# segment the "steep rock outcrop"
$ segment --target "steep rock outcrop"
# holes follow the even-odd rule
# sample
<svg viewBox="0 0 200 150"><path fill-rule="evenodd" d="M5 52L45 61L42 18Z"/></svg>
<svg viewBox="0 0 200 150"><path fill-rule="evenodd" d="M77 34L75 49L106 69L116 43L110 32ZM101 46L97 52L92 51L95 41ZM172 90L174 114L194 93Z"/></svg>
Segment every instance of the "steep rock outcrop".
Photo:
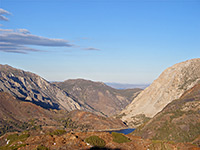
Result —
<svg viewBox="0 0 200 150"><path fill-rule="evenodd" d="M180 98L181 95L186 91L191 88L200 81L200 58L196 58L198 59L193 59L173 65L173 66L168 68L148 87L137 96L130 105L127 106L121 113L122 120L127 122L129 125L136 126L140 125L146 117L152 117L154 116L159 112L169 103L173 100L176 99Z"/></svg>
<svg viewBox="0 0 200 150"><path fill-rule="evenodd" d="M22 70L13 68L13 67L6 65L0 65L0 91L8 92L9 93L21 100L25 101L29 101L40 106L45 108L58 109L64 109L70 111L76 109L81 109L81 107L79 103L75 101L70 97L69 97L67 93L61 90L44 79L37 75L30 72L26 72Z"/></svg>

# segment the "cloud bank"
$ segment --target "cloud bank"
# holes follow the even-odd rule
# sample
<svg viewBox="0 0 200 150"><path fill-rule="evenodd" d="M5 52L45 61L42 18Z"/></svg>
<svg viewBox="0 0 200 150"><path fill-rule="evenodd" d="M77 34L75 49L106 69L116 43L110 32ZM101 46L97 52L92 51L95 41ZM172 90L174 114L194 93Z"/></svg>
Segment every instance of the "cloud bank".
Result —
<svg viewBox="0 0 200 150"><path fill-rule="evenodd" d="M37 52L41 50L39 50L27 47L28 46L40 46L59 47L71 47L74 46L67 41L68 40L58 39L52 39L44 37L38 36L31 34L30 33L27 29L19 29L15 30L11 29L0 29L0 51L6 52L19 53Z"/></svg>
<svg viewBox="0 0 200 150"><path fill-rule="evenodd" d="M17 30L11 29L4 29L0 28L0 51L4 52L15 53L21 53L25 54L29 52L38 52L42 50L40 50L28 47L29 46L40 46L59 47L72 47L73 45L74 44L70 44L69 41L61 39L53 39L35 35L31 34L28 29L15 29ZM3 15L11 15L11 13L1 8L0 9L0 21L9 21L9 19ZM0 26L3 26L1 23Z"/></svg>
<svg viewBox="0 0 200 150"><path fill-rule="evenodd" d="M76 47L68 41L63 39L55 39L39 36L31 34L28 29L15 29L17 30L11 29L4 29L0 28L0 51L4 52L15 53L21 53L26 54L30 52L38 52L42 50L32 48L28 46L37 46L56 47ZM11 13L1 8L0 9L0 21L9 21L9 19L3 15L11 15ZM100 50L95 48L89 47L91 48L85 48L85 50ZM0 27L4 25L0 24Z"/></svg>

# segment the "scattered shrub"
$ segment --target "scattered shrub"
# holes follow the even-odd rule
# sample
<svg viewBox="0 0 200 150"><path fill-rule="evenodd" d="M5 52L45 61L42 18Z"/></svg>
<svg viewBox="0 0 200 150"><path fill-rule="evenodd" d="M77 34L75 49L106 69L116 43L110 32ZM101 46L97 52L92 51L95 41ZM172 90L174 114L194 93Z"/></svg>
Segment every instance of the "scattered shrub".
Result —
<svg viewBox="0 0 200 150"><path fill-rule="evenodd" d="M9 148L9 149L13 150L17 150L22 147L24 147L28 144L21 144L19 145L15 145Z"/></svg>
<svg viewBox="0 0 200 150"><path fill-rule="evenodd" d="M54 130L54 131L49 134L51 135L61 135L65 133L66 133L66 131L61 129L56 129L58 130Z"/></svg>
<svg viewBox="0 0 200 150"><path fill-rule="evenodd" d="M22 144L14 143L16 144L12 145L13 142L18 141L25 141L30 135L26 133L24 134L20 134L22 135L16 134L12 134L8 135L7 140L9 140L9 144L4 146L0 146L0 150L16 150L20 148L20 147L24 147L28 144Z"/></svg>
<svg viewBox="0 0 200 150"><path fill-rule="evenodd" d="M112 131L111 135L112 133L113 141L117 143L123 143L132 141L121 133L113 132Z"/></svg>
<svg viewBox="0 0 200 150"><path fill-rule="evenodd" d="M100 147L104 147L106 145L105 141L97 136L91 136L87 138L86 137L85 142L86 142L93 146Z"/></svg>
<svg viewBox="0 0 200 150"><path fill-rule="evenodd" d="M10 140L9 144L14 143L12 142L17 141L21 140L22 141L27 139L30 135L28 134L20 134L22 135L16 134L10 134L12 135L8 135L7 140Z"/></svg>
<svg viewBox="0 0 200 150"><path fill-rule="evenodd" d="M37 146L37 150L50 150L48 148L42 145L38 145L40 146Z"/></svg>

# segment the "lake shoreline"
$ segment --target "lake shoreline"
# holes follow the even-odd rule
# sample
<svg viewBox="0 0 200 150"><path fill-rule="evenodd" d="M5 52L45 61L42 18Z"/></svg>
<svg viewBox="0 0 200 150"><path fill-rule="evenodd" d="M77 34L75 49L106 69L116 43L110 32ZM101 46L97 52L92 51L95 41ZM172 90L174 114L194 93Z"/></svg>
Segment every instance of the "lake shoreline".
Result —
<svg viewBox="0 0 200 150"><path fill-rule="evenodd" d="M94 130L80 131L78 132L107 132L111 133L112 132L116 132L126 134L128 134L134 131L136 128L117 128L113 129L106 129L98 130ZM132 131L130 132L126 133L128 132L126 131Z"/></svg>

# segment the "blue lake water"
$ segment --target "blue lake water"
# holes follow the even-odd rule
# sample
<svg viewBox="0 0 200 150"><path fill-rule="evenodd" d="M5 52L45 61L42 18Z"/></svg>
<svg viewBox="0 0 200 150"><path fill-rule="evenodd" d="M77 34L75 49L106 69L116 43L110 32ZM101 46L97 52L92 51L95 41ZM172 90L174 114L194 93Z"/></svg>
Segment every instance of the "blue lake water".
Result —
<svg viewBox="0 0 200 150"><path fill-rule="evenodd" d="M136 129L134 128L129 128L127 129L118 130L112 131L107 131L110 133L114 132L121 133L125 134L125 135L130 133L134 131Z"/></svg>

